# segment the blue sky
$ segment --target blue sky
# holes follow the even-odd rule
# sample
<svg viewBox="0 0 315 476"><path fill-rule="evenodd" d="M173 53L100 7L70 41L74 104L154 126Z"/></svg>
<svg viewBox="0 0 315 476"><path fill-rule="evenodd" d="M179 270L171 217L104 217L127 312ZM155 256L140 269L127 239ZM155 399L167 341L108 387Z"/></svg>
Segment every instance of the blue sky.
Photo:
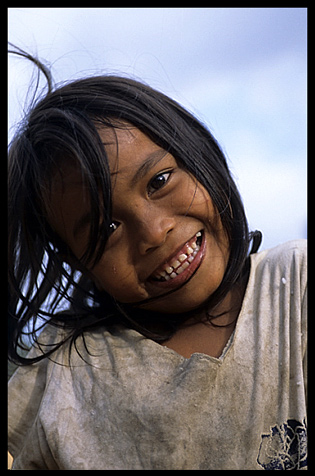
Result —
<svg viewBox="0 0 315 476"><path fill-rule="evenodd" d="M10 41L45 60L50 66L57 83L93 74L108 73L123 74L144 81L180 102L206 124L216 137L228 158L232 172L241 192L251 228L262 230L264 236L263 249L291 239L306 237L306 34L307 12L305 8L112 8L9 8L8 36ZM14 125L21 116L33 70L25 61L12 57L9 61L9 139L14 132Z"/></svg>

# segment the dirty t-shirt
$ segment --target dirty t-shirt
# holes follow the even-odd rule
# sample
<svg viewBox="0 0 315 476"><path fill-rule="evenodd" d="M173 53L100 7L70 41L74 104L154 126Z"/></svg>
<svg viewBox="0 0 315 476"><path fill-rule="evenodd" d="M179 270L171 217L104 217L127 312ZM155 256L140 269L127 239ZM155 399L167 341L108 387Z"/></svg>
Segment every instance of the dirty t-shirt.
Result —
<svg viewBox="0 0 315 476"><path fill-rule="evenodd" d="M9 449L14 458L13 470L51 469L71 470L205 470L306 469L306 429L305 368L306 346L306 277L305 242L298 240L252 255L249 281L235 331L220 358L195 353L188 359L132 330L118 328L85 334L86 344L91 355L87 353L81 340L77 342L84 361L74 351L72 358L72 367L68 366L68 354L63 347L53 358L57 363L47 359L38 364L18 369L11 379L9 387Z"/></svg>

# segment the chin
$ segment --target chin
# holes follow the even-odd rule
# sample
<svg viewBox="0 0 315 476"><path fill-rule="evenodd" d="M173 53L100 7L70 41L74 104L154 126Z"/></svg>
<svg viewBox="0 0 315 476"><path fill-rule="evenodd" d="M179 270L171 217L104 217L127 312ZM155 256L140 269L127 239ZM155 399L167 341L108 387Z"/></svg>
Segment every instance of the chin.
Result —
<svg viewBox="0 0 315 476"><path fill-rule="evenodd" d="M138 306L142 309L146 309L149 311L164 313L169 314L182 314L190 312L201 307L209 298L212 292L205 292L195 297L194 299L188 298L193 293L185 289L181 289L178 296L173 295L176 293L167 296L161 297L151 302L141 304Z"/></svg>

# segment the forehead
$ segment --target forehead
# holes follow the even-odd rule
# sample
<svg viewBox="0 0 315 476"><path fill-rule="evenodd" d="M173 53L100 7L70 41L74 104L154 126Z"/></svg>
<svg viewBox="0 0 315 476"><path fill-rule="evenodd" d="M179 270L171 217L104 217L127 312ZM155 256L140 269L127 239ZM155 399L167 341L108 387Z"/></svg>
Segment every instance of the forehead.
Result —
<svg viewBox="0 0 315 476"><path fill-rule="evenodd" d="M132 171L153 152L161 149L136 127L127 125L112 128L104 127L97 129L105 149L108 162L109 168L112 173L117 173L118 165L125 165L124 169ZM79 186L86 187L85 175L78 161L71 158L65 160L58 164L53 174L51 182L51 189L54 191L67 191L68 187L75 188ZM123 170L120 166L118 171L122 172Z"/></svg>
<svg viewBox="0 0 315 476"><path fill-rule="evenodd" d="M112 129L103 128L98 131L105 148L110 170L112 174L130 174L140 166L150 155L156 151L161 151L161 148L153 142L147 136L134 126L125 124L124 126Z"/></svg>

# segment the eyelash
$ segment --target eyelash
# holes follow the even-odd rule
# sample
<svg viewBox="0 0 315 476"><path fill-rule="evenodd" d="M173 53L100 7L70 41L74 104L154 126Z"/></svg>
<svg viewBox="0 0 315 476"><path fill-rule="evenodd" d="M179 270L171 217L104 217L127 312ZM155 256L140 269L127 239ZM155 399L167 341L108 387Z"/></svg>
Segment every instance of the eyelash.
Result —
<svg viewBox="0 0 315 476"><path fill-rule="evenodd" d="M172 174L173 170L169 170L169 171L160 172L151 179L147 187L147 192L149 197L153 194L161 189L166 185L170 178ZM119 227L120 223L116 221L113 221L109 226L110 232L111 234L115 232L118 227ZM153 182L163 176L167 176L165 180L165 182L160 184L162 186L154 187L153 186ZM150 188L154 188L151 191Z"/></svg>
<svg viewBox="0 0 315 476"><path fill-rule="evenodd" d="M110 234L111 234L118 228L119 224L119 222L113 221L109 226Z"/></svg>
<svg viewBox="0 0 315 476"><path fill-rule="evenodd" d="M160 172L151 179L147 187L147 191L149 197L150 196L161 189L166 185L170 178L173 171L171 170L168 171ZM161 177L164 177L162 176L167 176L167 177L164 182L160 184L162 186L154 187L153 185L154 181L155 181ZM153 190L150 190L150 188L153 188Z"/></svg>

